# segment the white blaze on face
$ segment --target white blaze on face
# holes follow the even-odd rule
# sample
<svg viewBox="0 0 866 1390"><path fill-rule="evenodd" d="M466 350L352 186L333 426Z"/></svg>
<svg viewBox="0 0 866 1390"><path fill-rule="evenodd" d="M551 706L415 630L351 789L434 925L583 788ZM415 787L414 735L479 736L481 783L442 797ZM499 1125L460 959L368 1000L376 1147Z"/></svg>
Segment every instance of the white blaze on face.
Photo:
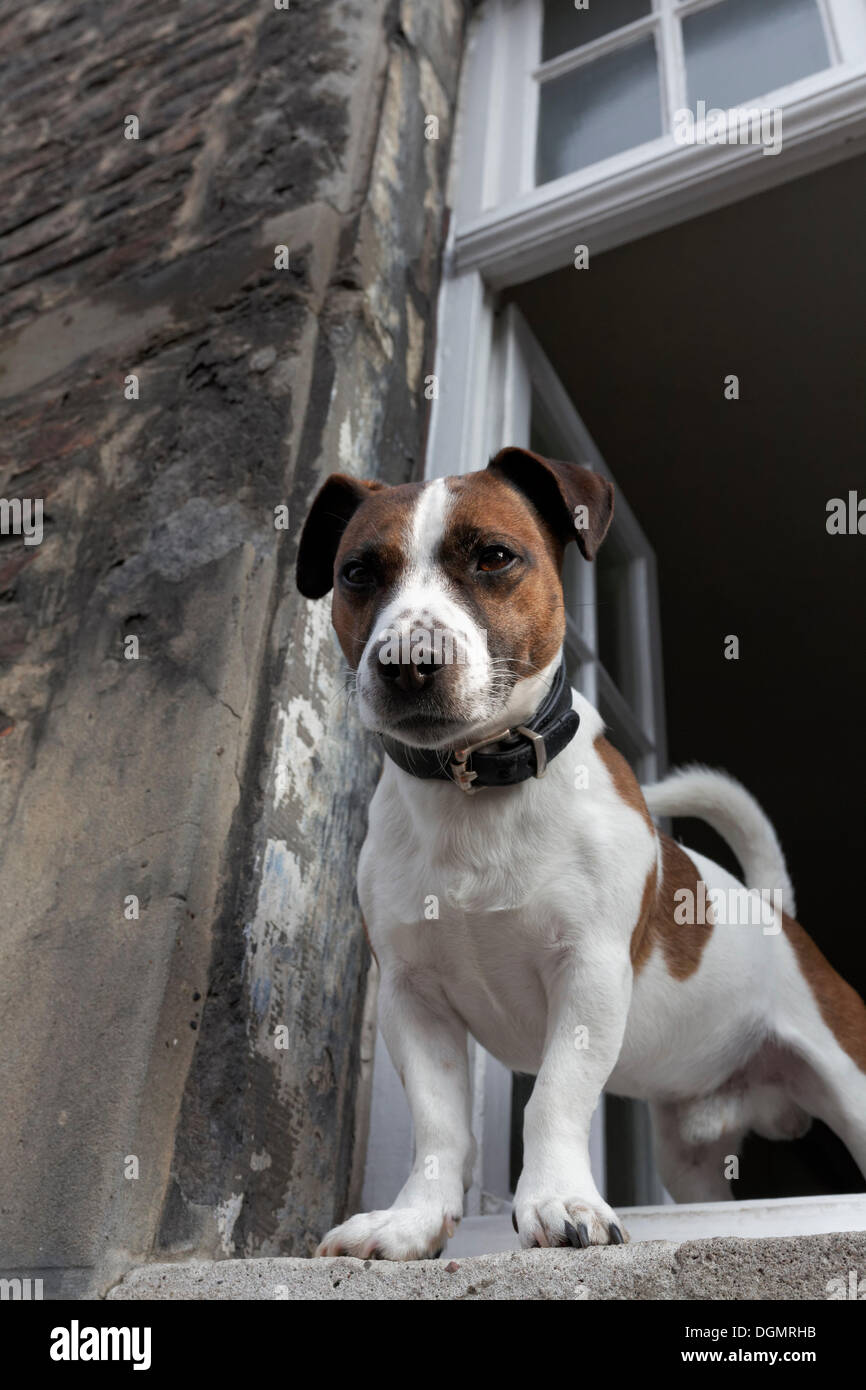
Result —
<svg viewBox="0 0 866 1390"><path fill-rule="evenodd" d="M376 619L358 668L358 692L360 713L364 722L376 727L380 678L377 668L382 643L400 644L403 651L417 650L419 642L429 642L432 656L454 667L448 677L449 697L469 723L490 713L490 667L485 633L449 590L447 575L436 558L447 528L453 497L444 478L428 482L421 490L405 531L406 562L395 591Z"/></svg>
<svg viewBox="0 0 866 1390"><path fill-rule="evenodd" d="M425 577L434 569L434 557L445 533L447 519L453 500L444 479L438 479L426 484L419 495L410 523L409 546L407 572L410 578L414 575Z"/></svg>

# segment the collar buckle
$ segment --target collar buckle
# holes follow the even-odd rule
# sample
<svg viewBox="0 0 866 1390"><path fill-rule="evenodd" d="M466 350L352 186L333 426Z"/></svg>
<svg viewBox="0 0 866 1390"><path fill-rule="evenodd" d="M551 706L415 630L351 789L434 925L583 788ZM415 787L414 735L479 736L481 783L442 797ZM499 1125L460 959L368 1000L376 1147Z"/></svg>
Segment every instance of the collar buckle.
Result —
<svg viewBox="0 0 866 1390"><path fill-rule="evenodd" d="M467 769L467 762L472 753L482 748L499 742L511 736L512 731L507 728L490 737L473 744L454 749L454 760L449 765L456 783L466 795L473 795L485 788L472 786L479 773Z"/></svg>
<svg viewBox="0 0 866 1390"><path fill-rule="evenodd" d="M536 780L544 776L548 766L547 749L543 737L533 730L524 725L515 727L515 732L523 735L532 743L535 755L536 769L533 775Z"/></svg>

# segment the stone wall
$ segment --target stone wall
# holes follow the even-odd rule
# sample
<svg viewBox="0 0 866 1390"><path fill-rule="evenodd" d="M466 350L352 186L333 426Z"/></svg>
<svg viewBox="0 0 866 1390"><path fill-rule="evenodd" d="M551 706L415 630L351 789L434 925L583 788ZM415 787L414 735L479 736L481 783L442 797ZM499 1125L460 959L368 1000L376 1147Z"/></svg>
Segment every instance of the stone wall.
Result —
<svg viewBox="0 0 866 1390"><path fill-rule="evenodd" d="M444 184L466 6L295 0L283 11L270 0L121 0L114 6L46 0L25 10L5 0L0 9L4 74L0 390L3 419L0 498L44 500L43 542L0 535L0 987L3 1007L0 1262L3 1273L40 1273L48 1292L93 1293L153 1254L302 1254L344 1207L351 1164L359 1030L367 962L351 878L377 755L348 717L327 609L298 598L291 575L300 522L319 481L335 468L400 482L421 470L444 215ZM438 140L424 138L428 115L439 118Z"/></svg>

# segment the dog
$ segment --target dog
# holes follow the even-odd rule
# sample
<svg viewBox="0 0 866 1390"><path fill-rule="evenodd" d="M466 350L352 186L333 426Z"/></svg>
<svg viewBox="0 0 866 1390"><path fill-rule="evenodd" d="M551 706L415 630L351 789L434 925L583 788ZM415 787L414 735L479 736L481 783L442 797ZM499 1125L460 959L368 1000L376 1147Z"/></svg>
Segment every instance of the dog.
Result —
<svg viewBox="0 0 866 1390"><path fill-rule="evenodd" d="M466 1033L509 1068L536 1076L524 1120L524 1160L513 1203L513 1221L523 1247L618 1245L629 1237L593 1182L588 1149L590 1121L603 1089L650 1102L659 1175L676 1201L714 1201L731 1197L725 1164L749 1130L776 1139L797 1137L819 1116L842 1139L866 1176L866 1008L796 922L792 888L774 828L749 792L722 773L690 767L642 790L625 760L607 741L601 716L564 678L562 560L571 541L591 563L612 521L613 486L595 471L511 446L473 474L395 486L332 474L315 497L299 542L296 579L302 595L319 600L333 589L332 620L350 671L361 721L383 739L385 758L358 867L358 892L368 938L380 972L378 1022L408 1098L415 1134L414 1167L390 1209L355 1215L326 1234L315 1253L398 1260L437 1257L460 1220L474 1162ZM669 816L701 816L727 840L742 866L744 882L660 832L655 820ZM724 906L760 894L761 916L743 925Z"/></svg>

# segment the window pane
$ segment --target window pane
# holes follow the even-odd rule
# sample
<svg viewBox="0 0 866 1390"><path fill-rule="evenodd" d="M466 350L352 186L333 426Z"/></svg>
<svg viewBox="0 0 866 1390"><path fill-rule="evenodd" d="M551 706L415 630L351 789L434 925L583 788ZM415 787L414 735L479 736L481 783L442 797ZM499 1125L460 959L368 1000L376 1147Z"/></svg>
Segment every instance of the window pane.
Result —
<svg viewBox="0 0 866 1390"><path fill-rule="evenodd" d="M815 0L723 0L719 4L683 19L683 34L690 104L703 100L710 107L728 107L762 95L826 67L830 62L823 30Z"/></svg>
<svg viewBox="0 0 866 1390"><path fill-rule="evenodd" d="M622 27L648 15L651 9L651 0L592 0L588 9L576 9L573 0L546 0L544 11L542 53L543 61L590 42L615 29Z"/></svg>
<svg viewBox="0 0 866 1390"><path fill-rule="evenodd" d="M542 84L540 95L537 182L541 184L655 138L661 134L660 93L654 40L650 38L602 57L574 71Z"/></svg>
<svg viewBox="0 0 866 1390"><path fill-rule="evenodd" d="M629 703L633 702L635 693L631 688L632 684L628 649L631 631L628 597L627 566L611 558L606 546L602 546L596 559L596 594L599 656L606 671Z"/></svg>

